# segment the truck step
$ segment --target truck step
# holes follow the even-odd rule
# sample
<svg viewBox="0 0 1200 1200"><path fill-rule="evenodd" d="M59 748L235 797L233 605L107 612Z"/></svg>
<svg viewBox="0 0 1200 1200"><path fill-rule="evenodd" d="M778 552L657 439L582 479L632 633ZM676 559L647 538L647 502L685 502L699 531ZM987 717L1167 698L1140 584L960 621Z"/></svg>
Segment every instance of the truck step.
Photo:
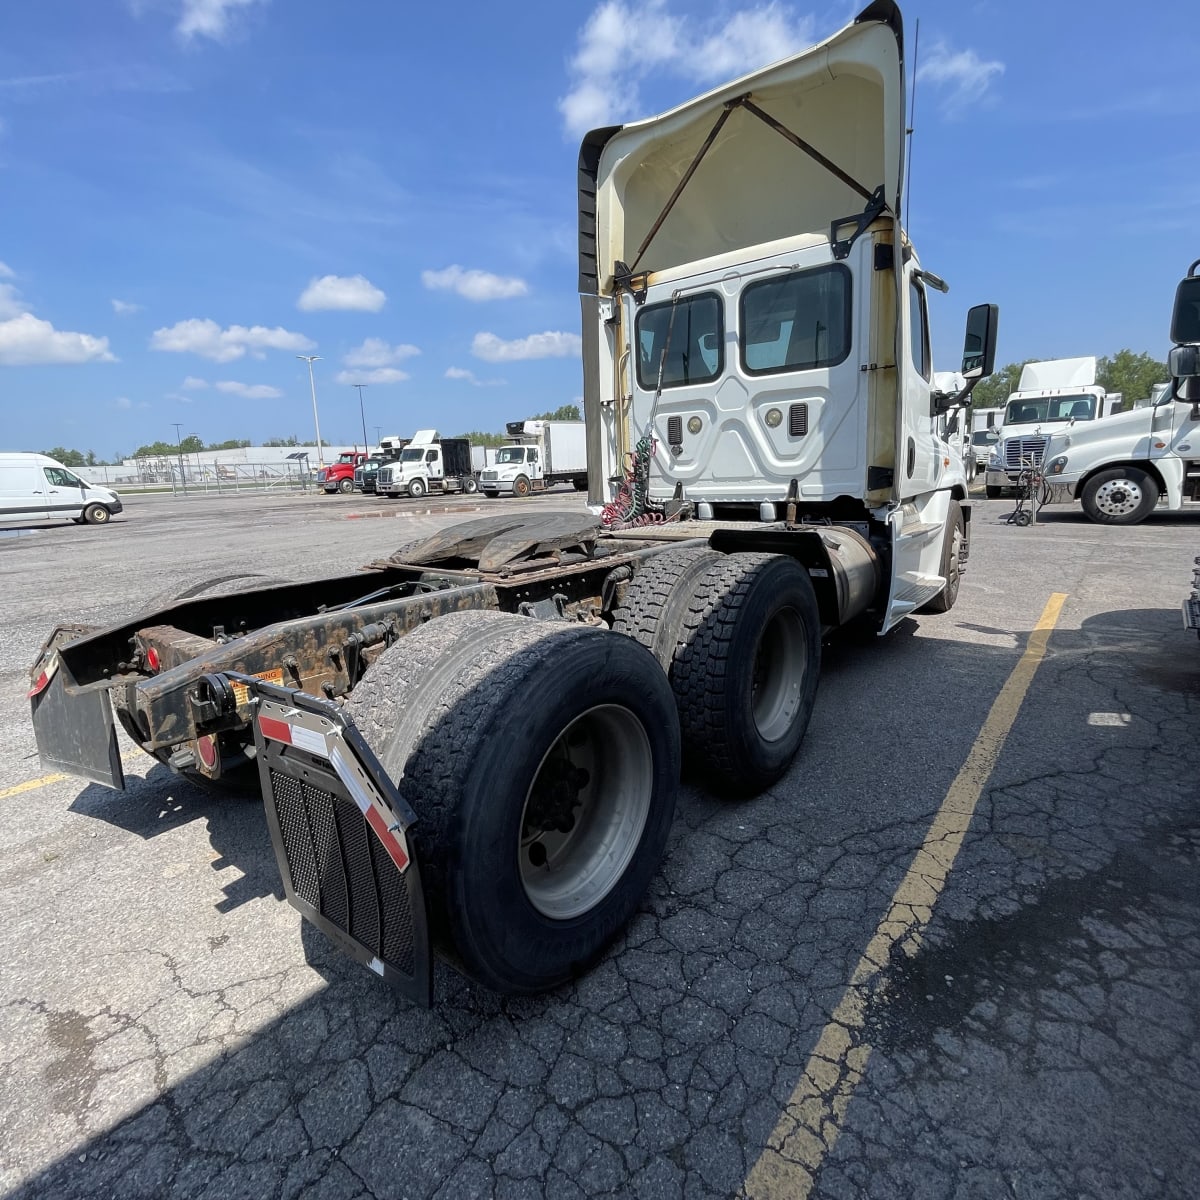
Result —
<svg viewBox="0 0 1200 1200"><path fill-rule="evenodd" d="M940 523L916 522L903 525L898 536L898 540L907 540L927 537L934 533L939 533L943 531L944 525Z"/></svg>
<svg viewBox="0 0 1200 1200"><path fill-rule="evenodd" d="M912 612L939 594L946 582L943 577L921 575L914 572L905 572L898 577L893 597L893 611L901 611Z"/></svg>

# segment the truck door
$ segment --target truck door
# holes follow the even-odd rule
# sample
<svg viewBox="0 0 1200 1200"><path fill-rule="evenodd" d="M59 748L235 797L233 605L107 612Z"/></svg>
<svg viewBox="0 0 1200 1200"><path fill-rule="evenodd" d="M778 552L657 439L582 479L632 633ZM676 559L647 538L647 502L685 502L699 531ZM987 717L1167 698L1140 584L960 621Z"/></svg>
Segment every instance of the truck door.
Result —
<svg viewBox="0 0 1200 1200"><path fill-rule="evenodd" d="M901 497L918 495L936 488L944 466L936 423L930 408L932 365L925 289L921 281L910 274L907 291L909 344L904 365L901 392L904 420L902 455L898 465L899 487Z"/></svg>
<svg viewBox="0 0 1200 1200"><path fill-rule="evenodd" d="M436 448L430 448L425 455L425 465L426 473L431 482L441 483L443 479L443 468L440 450Z"/></svg>
<svg viewBox="0 0 1200 1200"><path fill-rule="evenodd" d="M1173 401L1169 390L1153 409L1149 456L1162 475L1166 484L1172 508L1178 507L1181 495L1200 492L1200 422L1190 419L1193 409L1190 405Z"/></svg>
<svg viewBox="0 0 1200 1200"><path fill-rule="evenodd" d="M539 450L535 447L531 447L527 450L528 470L531 480L539 480L543 478L544 473L540 458Z"/></svg>

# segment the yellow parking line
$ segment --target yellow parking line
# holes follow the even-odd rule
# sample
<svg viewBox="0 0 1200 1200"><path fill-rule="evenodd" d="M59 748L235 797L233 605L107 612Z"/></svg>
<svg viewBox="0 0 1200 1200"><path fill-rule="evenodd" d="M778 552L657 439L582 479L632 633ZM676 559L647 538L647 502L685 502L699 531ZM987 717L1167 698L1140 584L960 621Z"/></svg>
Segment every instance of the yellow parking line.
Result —
<svg viewBox="0 0 1200 1200"><path fill-rule="evenodd" d="M64 773L53 773L19 783L0 790L0 801L17 795L42 788L75 777ZM139 750L122 755L121 760L124 767L132 767L138 758L149 757Z"/></svg>
<svg viewBox="0 0 1200 1200"><path fill-rule="evenodd" d="M862 1036L869 1002L895 947L914 955L958 853L983 790L1016 719L1065 602L1065 593L1051 595L1028 641L1027 648L1000 691L967 758L951 786L923 842L894 895L889 911L877 928L815 1048L764 1149L742 1186L747 1200L807 1200L824 1157L834 1147L854 1091L864 1074L872 1047Z"/></svg>

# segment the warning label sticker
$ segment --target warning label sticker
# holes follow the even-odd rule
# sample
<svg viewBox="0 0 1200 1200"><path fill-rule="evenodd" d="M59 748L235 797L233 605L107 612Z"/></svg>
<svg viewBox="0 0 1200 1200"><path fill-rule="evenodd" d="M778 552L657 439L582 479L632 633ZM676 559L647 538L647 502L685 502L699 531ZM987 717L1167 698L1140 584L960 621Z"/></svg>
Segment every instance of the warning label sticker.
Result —
<svg viewBox="0 0 1200 1200"><path fill-rule="evenodd" d="M275 668L268 671L253 673L253 677L271 683L283 685L283 668ZM239 707L243 706L248 702L249 694L246 685L231 680L231 685L236 699L236 703Z"/></svg>

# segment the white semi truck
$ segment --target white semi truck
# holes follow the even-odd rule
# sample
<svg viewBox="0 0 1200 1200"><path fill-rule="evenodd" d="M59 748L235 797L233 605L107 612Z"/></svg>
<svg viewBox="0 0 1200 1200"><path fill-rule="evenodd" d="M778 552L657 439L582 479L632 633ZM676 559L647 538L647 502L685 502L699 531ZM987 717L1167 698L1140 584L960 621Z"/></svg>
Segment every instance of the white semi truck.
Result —
<svg viewBox="0 0 1200 1200"><path fill-rule="evenodd" d="M579 490L586 490L588 480L585 427L583 421L556 421L537 419L506 423L506 431L510 444L497 450L495 462L480 474L480 489L490 497L506 494L522 497L561 483L571 483Z"/></svg>
<svg viewBox="0 0 1200 1200"><path fill-rule="evenodd" d="M1200 503L1200 380L1195 369L1200 340L1200 279L1196 274L1200 259L1178 287L1171 334L1175 346L1170 356L1171 385L1152 390L1153 403L1084 424L1069 422L1052 433L1045 447L1045 479L1078 500L1089 519L1102 524L1129 525L1143 521L1162 500L1169 511Z"/></svg>
<svg viewBox="0 0 1200 1200"><path fill-rule="evenodd" d="M988 455L985 480L987 498L994 499L1017 493L1022 473L1041 466L1047 440L1052 432L1070 422L1074 424L1103 418L1118 410L1123 399L1120 393L1109 394L1096 383L1097 359L1093 356L1026 363L1022 370L1017 389L1009 395L1000 424L999 434Z"/></svg>
<svg viewBox="0 0 1200 1200"><path fill-rule="evenodd" d="M437 430L420 430L392 461L381 465L376 472L375 487L376 493L389 499L405 495L416 498L432 493L475 493L478 485L472 461L472 448L467 438L440 438Z"/></svg>
<svg viewBox="0 0 1200 1200"><path fill-rule="evenodd" d="M410 995L430 1003L433 949L486 986L510 993L552 988L588 968L636 910L665 852L683 757L716 793L749 796L782 778L802 742L816 698L824 633L851 623L884 634L916 610L945 611L954 604L967 554L970 509L961 461L938 434L938 424L992 368L998 313L988 304L967 312L962 389L943 393L933 383L926 295L946 285L921 265L901 226L905 118L903 37L899 8L878 0L830 40L646 121L596 130L582 141L578 190L589 511L501 513L452 526L371 563L365 572L226 594L227 578L193 585L179 602L99 630L67 625L52 631L30 674L33 721L44 765L123 787L112 716L139 745L173 768L219 783L253 762L287 898L342 949Z"/></svg>

